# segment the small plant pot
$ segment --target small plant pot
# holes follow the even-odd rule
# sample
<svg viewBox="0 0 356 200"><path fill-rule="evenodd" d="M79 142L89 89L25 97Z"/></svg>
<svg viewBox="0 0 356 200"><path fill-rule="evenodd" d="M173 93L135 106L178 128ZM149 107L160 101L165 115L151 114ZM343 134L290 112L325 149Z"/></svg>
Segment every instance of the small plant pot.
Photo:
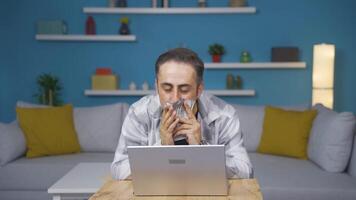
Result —
<svg viewBox="0 0 356 200"><path fill-rule="evenodd" d="M212 61L215 63L220 63L221 61L221 55L212 55Z"/></svg>

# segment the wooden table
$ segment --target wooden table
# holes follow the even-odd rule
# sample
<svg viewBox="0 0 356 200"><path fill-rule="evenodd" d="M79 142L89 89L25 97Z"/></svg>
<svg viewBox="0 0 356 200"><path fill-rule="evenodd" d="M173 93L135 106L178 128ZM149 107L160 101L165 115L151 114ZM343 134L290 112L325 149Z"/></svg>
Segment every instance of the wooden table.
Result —
<svg viewBox="0 0 356 200"><path fill-rule="evenodd" d="M156 200L178 200L182 199L187 200L223 200L231 199L235 200L262 200L262 196L258 182L256 179L233 179L229 180L229 192L228 196L135 196L133 193L133 189L131 180L119 181L114 180L110 179L88 200L122 200L126 199L145 200L155 199Z"/></svg>

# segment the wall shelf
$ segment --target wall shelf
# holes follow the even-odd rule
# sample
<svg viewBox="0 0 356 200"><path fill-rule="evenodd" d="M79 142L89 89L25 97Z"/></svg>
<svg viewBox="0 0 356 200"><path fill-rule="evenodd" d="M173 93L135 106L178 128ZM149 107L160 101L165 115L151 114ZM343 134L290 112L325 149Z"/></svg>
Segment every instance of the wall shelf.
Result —
<svg viewBox="0 0 356 200"><path fill-rule="evenodd" d="M226 7L216 7L200 8L196 7L168 8L118 8L98 7L84 7L82 12L89 14L251 14L256 13L256 7L238 7L234 8Z"/></svg>
<svg viewBox="0 0 356 200"><path fill-rule="evenodd" d="M129 42L136 41L136 36L134 35L53 35L37 34L36 36L36 40L45 41L91 41L96 42L94 41L101 42Z"/></svg>
<svg viewBox="0 0 356 200"><path fill-rule="evenodd" d="M205 68L208 69L302 69L306 68L306 63L304 62L253 62L249 63L205 63Z"/></svg>
<svg viewBox="0 0 356 200"><path fill-rule="evenodd" d="M87 96L142 96L150 94L154 94L155 90L85 90L84 94ZM204 90L207 92L214 95L219 96L255 96L255 90Z"/></svg>

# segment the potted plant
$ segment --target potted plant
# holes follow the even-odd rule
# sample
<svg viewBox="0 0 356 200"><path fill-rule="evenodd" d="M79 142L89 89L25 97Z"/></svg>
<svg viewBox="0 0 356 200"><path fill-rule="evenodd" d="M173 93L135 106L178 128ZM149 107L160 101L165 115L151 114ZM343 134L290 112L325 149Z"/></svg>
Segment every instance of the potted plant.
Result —
<svg viewBox="0 0 356 200"><path fill-rule="evenodd" d="M58 78L57 77L50 74L42 74L38 76L37 81L37 82L39 93L34 95L37 97L39 103L42 104L53 106L61 105L62 101L60 99L60 92L62 89Z"/></svg>
<svg viewBox="0 0 356 200"><path fill-rule="evenodd" d="M221 45L216 43L209 46L209 54L212 55L212 61L215 62L221 62L221 56L225 54L225 50L223 46L224 45Z"/></svg>

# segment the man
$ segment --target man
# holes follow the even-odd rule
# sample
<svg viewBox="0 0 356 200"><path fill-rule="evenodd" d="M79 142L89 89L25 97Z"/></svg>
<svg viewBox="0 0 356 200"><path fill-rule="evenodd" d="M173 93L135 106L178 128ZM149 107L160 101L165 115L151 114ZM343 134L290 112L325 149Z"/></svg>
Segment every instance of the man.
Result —
<svg viewBox="0 0 356 200"><path fill-rule="evenodd" d="M234 108L218 98L203 92L203 77L204 65L200 58L193 51L183 48L176 48L160 55L156 63L156 90L157 94L144 97L132 105L123 124L121 135L119 142L111 168L112 175L116 179L126 179L131 175L127 152L127 146L136 145L172 145L181 143L185 143L190 145L209 144L224 144L226 151L226 164L228 177L233 178L249 178L252 174L252 167L245 149L243 146L243 141L238 116ZM173 108L172 104L182 99L186 100L183 107L187 114L187 118L178 117L176 112ZM185 140L176 142L174 140L179 136L184 136ZM187 103L188 99L191 102L195 102L192 109Z"/></svg>

